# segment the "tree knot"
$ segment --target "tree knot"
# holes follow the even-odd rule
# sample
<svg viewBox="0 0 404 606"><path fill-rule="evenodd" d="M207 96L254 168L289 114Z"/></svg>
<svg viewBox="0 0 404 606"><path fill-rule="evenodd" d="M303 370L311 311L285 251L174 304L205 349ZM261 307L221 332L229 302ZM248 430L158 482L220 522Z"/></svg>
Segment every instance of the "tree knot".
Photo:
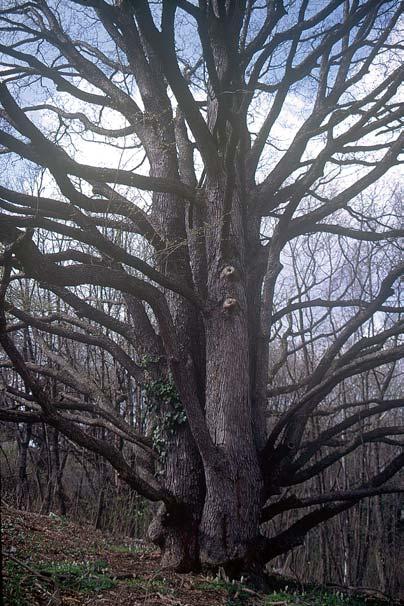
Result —
<svg viewBox="0 0 404 606"><path fill-rule="evenodd" d="M228 311L229 311L237 306L238 302L237 299L230 297L229 297L225 299L223 303L223 310Z"/></svg>
<svg viewBox="0 0 404 606"><path fill-rule="evenodd" d="M226 265L222 270L220 276L221 279L226 279L233 278L233 280L236 276L236 272L235 268L231 265Z"/></svg>

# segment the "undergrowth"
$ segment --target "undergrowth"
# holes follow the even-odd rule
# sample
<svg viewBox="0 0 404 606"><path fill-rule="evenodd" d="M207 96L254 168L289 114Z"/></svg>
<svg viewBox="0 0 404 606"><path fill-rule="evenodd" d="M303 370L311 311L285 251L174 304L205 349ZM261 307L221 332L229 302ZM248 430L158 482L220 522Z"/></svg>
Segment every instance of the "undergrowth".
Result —
<svg viewBox="0 0 404 606"><path fill-rule="evenodd" d="M62 591L71 591L85 593L99 592L116 586L116 581L107 574L107 563L102 561L90 562L51 562L25 566L23 562L8 560L5 565L4 575L5 579L5 605L10 606L32 606L33 596L46 594L51 596Z"/></svg>

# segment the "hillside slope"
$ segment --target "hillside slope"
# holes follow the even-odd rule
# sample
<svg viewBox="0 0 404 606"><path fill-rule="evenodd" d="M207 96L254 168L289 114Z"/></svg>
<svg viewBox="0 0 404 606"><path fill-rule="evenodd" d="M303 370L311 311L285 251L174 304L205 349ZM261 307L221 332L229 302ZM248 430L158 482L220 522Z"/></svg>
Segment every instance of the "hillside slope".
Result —
<svg viewBox="0 0 404 606"><path fill-rule="evenodd" d="M264 594L256 592L242 584L234 584L209 574L191 575L180 575L160 569L158 554L148 545L142 542L129 540L119 543L111 537L88 526L79 526L66 519L53 514L46 516L3 507L1 513L2 537L3 603L8 606L34 606L38 605L71 606L158 606L242 606L362 606L377 603L376 595L349 596L340 592L334 593L320 589L292 591L290 587ZM385 600L378 603L389 603Z"/></svg>

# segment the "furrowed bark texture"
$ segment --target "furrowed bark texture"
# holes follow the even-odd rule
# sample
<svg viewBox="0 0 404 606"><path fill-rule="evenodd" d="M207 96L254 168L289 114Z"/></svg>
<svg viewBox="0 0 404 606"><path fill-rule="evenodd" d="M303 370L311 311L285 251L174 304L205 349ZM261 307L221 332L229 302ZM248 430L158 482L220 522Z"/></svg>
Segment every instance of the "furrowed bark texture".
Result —
<svg viewBox="0 0 404 606"><path fill-rule="evenodd" d="M149 530L149 537L162 548L162 566L184 572L196 569L199 565L199 549L198 530L204 494L204 480L201 459L190 430L188 423L174 429L173 435L167 435L166 458L164 465L165 486L177 499L180 505L169 508L163 505L158 510ZM166 275L187 284L192 288L192 279L186 240L184 200L172 194L154 193L152 211L155 224L166 242L166 249L161 250L157 258L158 267ZM181 348L182 357L190 360L198 379L198 387L203 393L204 385L204 365L203 348L199 346L204 341L203 330L196 308L183 298L173 293L168 293L168 304ZM168 106L161 126L163 133L152 153L152 175L162 177L178 173L178 163L175 151L176 143L174 127L174 120L170 106Z"/></svg>
<svg viewBox="0 0 404 606"><path fill-rule="evenodd" d="M385 212L361 196L400 161L402 110L396 96L404 73L395 56L395 28L403 8L396 2L333 0L324 3L292 2L221 1L73 0L61 4L39 0L0 8L0 26L7 42L0 42L0 164L10 157L37 169L33 181L20 192L6 169L0 189L1 225L0 340L6 356L0 363L6 377L0 420L26 424L47 423L58 433L105 458L134 490L158 504L148 535L162 550L162 565L186 572L205 564L224 567L230 574L262 570L264 562L300 545L310 530L365 498L383 494L383 487L402 467L402 427L395 393L396 365L404 354L399 286L404 267L398 260L396 239L404 234L392 201ZM332 503L330 472L356 450L383 447L384 459L360 483L351 477ZM110 145L112 160L95 167L69 156L79 137L88 143ZM139 396L135 412L131 392L144 393L158 383L173 391L152 396L149 409ZM21 444L20 497L25 500L28 439ZM20 330L31 332L37 357L20 352ZM163 430L164 457L142 418ZM285 512L292 513L286 528L263 526ZM21 296L22 306L10 300L23 284L33 297ZM61 462L56 448L60 501L64 500ZM24 92L32 85L37 101L28 107ZM323 494L306 497L317 477ZM298 519L292 512L320 505ZM356 394L357 375L363 378L361 397ZM93 350L102 351L102 374ZM46 380L54 380L55 392L47 393ZM49 183L53 198L41 195ZM109 308L93 294L107 296ZM115 380L105 380L105 367Z"/></svg>
<svg viewBox="0 0 404 606"><path fill-rule="evenodd" d="M223 215L225 188L218 181L207 184L207 199L211 228L207 241L208 275L208 291L211 297L209 312L205 320L207 368L206 391L206 419L211 437L220 455L220 465L205 463L206 495L201 526L201 547L203 559L208 562L223 563L234 560L242 560L258 534L258 524L261 501L261 480L253 434L249 374L249 340L246 286L245 239L241 203L237 192L232 199L232 217L228 240L225 244L225 249L218 245L221 240L217 232L223 228Z"/></svg>

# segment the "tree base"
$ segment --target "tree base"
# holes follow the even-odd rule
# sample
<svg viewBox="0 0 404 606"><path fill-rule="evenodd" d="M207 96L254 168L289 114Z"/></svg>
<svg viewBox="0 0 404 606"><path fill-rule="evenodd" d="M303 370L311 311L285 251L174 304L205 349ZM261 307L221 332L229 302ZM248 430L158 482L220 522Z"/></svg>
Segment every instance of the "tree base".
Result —
<svg viewBox="0 0 404 606"><path fill-rule="evenodd" d="M161 549L161 567L183 573L192 572L198 572L201 568L199 556L199 543L198 539L199 525L199 521L192 518L184 512L177 511L174 513L168 513L164 505L161 505L148 530L149 539Z"/></svg>

